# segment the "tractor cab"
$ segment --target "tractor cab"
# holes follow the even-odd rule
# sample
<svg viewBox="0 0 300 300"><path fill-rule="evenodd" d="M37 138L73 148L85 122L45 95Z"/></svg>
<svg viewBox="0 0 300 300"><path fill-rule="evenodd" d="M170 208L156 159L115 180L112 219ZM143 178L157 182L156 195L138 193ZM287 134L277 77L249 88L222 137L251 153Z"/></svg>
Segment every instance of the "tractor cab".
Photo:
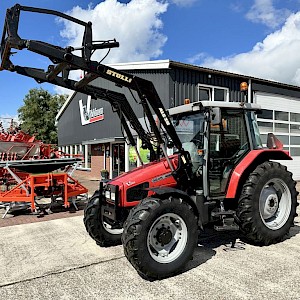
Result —
<svg viewBox="0 0 300 300"><path fill-rule="evenodd" d="M225 195L228 180L233 169L250 150L262 149L262 145L255 116L255 111L259 109L259 105L254 105L235 103L214 102L202 101L173 108L168 111L173 119L173 124L185 150L189 152L191 159L194 178L195 189L203 189L204 195L212 197Z"/></svg>

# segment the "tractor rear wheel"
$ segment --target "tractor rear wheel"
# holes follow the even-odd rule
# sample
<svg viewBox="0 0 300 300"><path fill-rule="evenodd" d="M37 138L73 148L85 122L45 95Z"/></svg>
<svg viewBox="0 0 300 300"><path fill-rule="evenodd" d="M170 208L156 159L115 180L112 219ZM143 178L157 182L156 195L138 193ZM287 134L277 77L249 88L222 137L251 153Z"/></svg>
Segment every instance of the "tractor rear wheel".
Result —
<svg viewBox="0 0 300 300"><path fill-rule="evenodd" d="M132 209L124 225L124 231L122 237L125 255L130 262L137 271L144 279L151 280L160 279L174 275L182 270L185 264L191 259L197 243L197 219L190 205L180 199L171 197L168 199L147 198L141 201L139 205Z"/></svg>
<svg viewBox="0 0 300 300"><path fill-rule="evenodd" d="M98 191L96 191L89 201L84 211L84 223L87 231L91 237L95 240L98 246L105 247L113 246L121 244L121 235L124 229L120 228L115 229L107 223L101 213L101 202Z"/></svg>
<svg viewBox="0 0 300 300"><path fill-rule="evenodd" d="M286 167L278 163L267 161L257 167L250 175L243 187L238 206L237 215L241 222L240 227L247 239L255 244L262 245L267 245L279 242L287 235L294 221L296 215L297 199L297 192L295 187L296 183L292 178L292 174L288 172Z"/></svg>

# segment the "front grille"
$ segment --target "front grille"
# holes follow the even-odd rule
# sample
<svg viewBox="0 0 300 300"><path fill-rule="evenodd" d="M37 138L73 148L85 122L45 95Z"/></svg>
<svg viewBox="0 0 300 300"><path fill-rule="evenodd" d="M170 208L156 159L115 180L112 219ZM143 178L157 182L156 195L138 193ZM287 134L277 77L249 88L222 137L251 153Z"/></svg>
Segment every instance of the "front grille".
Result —
<svg viewBox="0 0 300 300"><path fill-rule="evenodd" d="M140 184L130 188L126 191L127 202L139 201L147 197L148 195L148 190L144 190L148 188L149 188L149 183L147 182Z"/></svg>

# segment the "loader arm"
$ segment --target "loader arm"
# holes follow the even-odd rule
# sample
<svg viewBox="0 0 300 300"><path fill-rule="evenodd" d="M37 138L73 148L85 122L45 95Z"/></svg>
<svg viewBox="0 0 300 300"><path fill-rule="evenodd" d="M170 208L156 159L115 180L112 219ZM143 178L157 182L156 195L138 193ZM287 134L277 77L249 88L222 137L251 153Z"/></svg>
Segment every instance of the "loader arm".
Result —
<svg viewBox="0 0 300 300"><path fill-rule="evenodd" d="M130 142L135 146L135 142L126 121L128 121L142 140L143 144L147 146L150 150L152 159L158 157L160 153L154 153L149 134L145 132L124 94L119 93L91 85L90 83L97 78L102 78L114 82L117 86L124 87L137 92L142 106L158 145L158 149L162 149L175 178L179 182L189 182L192 176L192 171L189 153L185 151L165 108L152 82L136 76L112 68L91 59L93 52L98 49L107 49L118 47L119 43L113 40L94 42L92 38L92 22L85 22L56 11L45 9L22 6L17 4L11 8L7 9L4 27L1 42L1 61L0 70L8 70L26 76L33 78L40 83L46 82L89 95L96 99L99 98L109 102L120 118L121 122ZM78 24L84 27L84 33L81 47L75 48L70 46L65 48L40 41L35 40L23 39L18 35L18 29L20 14L23 11L53 15ZM27 50L49 58L53 64L48 66L47 70L14 65L10 59L12 53L11 49ZM179 152L179 167L175 171L168 157L161 130L153 117L153 113L156 115L160 123L165 130ZM71 70L82 70L85 74L81 80L77 81L69 78L69 74ZM73 52L77 50L81 50L81 56L77 56Z"/></svg>

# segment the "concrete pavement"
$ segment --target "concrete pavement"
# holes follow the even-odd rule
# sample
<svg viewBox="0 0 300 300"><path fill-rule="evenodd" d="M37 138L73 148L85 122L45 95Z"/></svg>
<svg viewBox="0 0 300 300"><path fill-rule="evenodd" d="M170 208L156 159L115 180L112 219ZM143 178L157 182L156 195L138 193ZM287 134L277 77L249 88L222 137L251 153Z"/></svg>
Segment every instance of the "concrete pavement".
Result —
<svg viewBox="0 0 300 300"><path fill-rule="evenodd" d="M290 235L284 242L266 247L257 247L245 244L238 240L235 248L230 248L230 240L227 235L215 235L211 237L201 237L193 259L182 274L161 281L149 282L141 279L124 257L122 246L107 248L99 248L86 232L82 220L82 215L68 218L0 228L1 271L0 280L0 299L10 300L35 299L175 299L290 299L299 299L300 291L300 220L298 216L296 226L292 228Z"/></svg>

